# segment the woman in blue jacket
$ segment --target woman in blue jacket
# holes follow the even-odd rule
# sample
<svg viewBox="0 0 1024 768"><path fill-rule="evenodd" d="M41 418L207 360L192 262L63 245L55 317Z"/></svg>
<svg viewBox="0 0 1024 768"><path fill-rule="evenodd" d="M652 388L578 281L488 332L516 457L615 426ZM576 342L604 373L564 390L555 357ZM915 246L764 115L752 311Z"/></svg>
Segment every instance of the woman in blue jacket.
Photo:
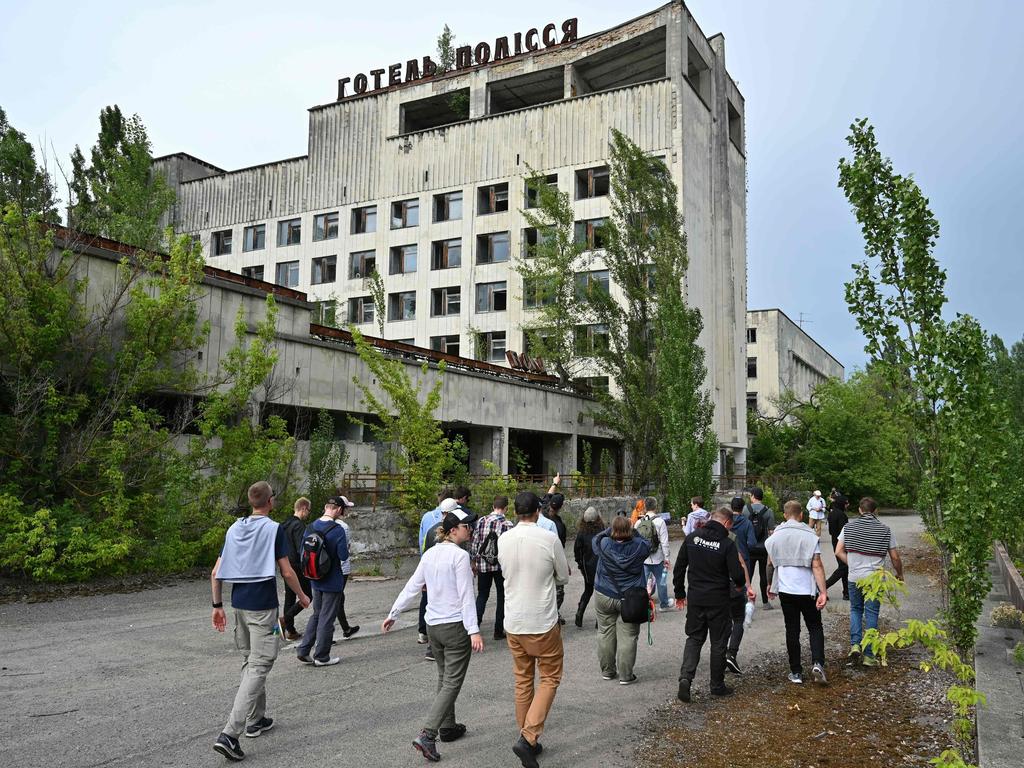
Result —
<svg viewBox="0 0 1024 768"><path fill-rule="evenodd" d="M618 677L620 685L629 685L636 681L634 670L640 625L623 622L620 607L625 591L634 587L644 587L643 563L653 549L652 543L640 535L636 535L628 517L616 516L611 526L594 537L592 547L598 558L595 583L596 596L595 601L599 629L598 652L603 678L609 681Z"/></svg>

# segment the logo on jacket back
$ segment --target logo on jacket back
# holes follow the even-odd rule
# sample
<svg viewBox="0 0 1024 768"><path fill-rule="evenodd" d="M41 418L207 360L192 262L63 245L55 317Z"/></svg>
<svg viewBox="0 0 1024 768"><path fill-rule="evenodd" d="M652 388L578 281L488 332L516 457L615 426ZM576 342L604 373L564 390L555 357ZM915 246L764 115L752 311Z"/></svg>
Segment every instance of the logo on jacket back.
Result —
<svg viewBox="0 0 1024 768"><path fill-rule="evenodd" d="M704 539L698 536L699 537L694 537L693 541L696 545L713 550L720 550L721 545L721 541L710 540Z"/></svg>

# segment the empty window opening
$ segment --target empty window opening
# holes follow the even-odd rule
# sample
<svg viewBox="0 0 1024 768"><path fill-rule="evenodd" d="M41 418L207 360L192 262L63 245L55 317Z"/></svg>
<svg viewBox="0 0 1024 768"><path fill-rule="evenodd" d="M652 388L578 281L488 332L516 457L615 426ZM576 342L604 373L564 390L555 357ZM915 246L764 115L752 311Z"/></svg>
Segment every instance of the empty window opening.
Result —
<svg viewBox="0 0 1024 768"><path fill-rule="evenodd" d="M743 120L741 115L731 101L728 101L728 124L729 138L738 150L743 153Z"/></svg>
<svg viewBox="0 0 1024 768"><path fill-rule="evenodd" d="M376 270L376 253L372 250L351 253L350 258L349 277L353 279L369 278Z"/></svg>
<svg viewBox="0 0 1024 768"><path fill-rule="evenodd" d="M478 359L494 362L500 362L505 361L506 339L506 331L493 331L484 333L477 334L477 355Z"/></svg>
<svg viewBox="0 0 1024 768"><path fill-rule="evenodd" d="M229 229L212 233L213 247L213 255L218 256L227 255L231 253L232 248L233 230Z"/></svg>
<svg viewBox="0 0 1024 768"><path fill-rule="evenodd" d="M264 265L254 265L256 266L242 267L241 272L242 276L248 278L263 281L264 279Z"/></svg>
<svg viewBox="0 0 1024 768"><path fill-rule="evenodd" d="M317 284L332 283L336 281L337 255L330 255L330 256L314 258L312 261L312 269L311 284Z"/></svg>
<svg viewBox="0 0 1024 768"><path fill-rule="evenodd" d="M709 66L692 42L688 38L687 43L687 63L686 78L707 107L710 108L711 98L711 72Z"/></svg>
<svg viewBox="0 0 1024 768"><path fill-rule="evenodd" d="M457 220L462 220L462 212L463 194L461 190L459 191L440 194L434 196L434 222Z"/></svg>
<svg viewBox="0 0 1024 768"><path fill-rule="evenodd" d="M573 96L636 84L666 77L667 73L666 63L667 59L666 28L663 26L597 52L572 64L571 92Z"/></svg>
<svg viewBox="0 0 1024 768"><path fill-rule="evenodd" d="M584 245L589 250L604 248L603 228L607 219L601 218L575 222L574 230L575 242L580 245Z"/></svg>
<svg viewBox="0 0 1024 768"><path fill-rule="evenodd" d="M510 259L510 237L508 231L481 235L477 236L477 263L482 264L506 262Z"/></svg>
<svg viewBox="0 0 1024 768"><path fill-rule="evenodd" d="M546 244L553 236L552 230L546 228L540 229L531 227L523 229L523 256L530 259L536 255L537 248Z"/></svg>
<svg viewBox="0 0 1024 768"><path fill-rule="evenodd" d="M450 355L456 356L460 356L460 337L457 335L446 335L442 336L433 336L430 341L431 349L435 351Z"/></svg>
<svg viewBox="0 0 1024 768"><path fill-rule="evenodd" d="M746 339L748 344L757 343L757 327L751 327L746 329Z"/></svg>
<svg viewBox="0 0 1024 768"><path fill-rule="evenodd" d="M400 108L400 133L404 134L443 126L468 120L469 116L469 88L463 88L402 104Z"/></svg>
<svg viewBox="0 0 1024 768"><path fill-rule="evenodd" d="M508 183L496 184L478 188L478 204L477 209L479 215L483 215L508 211Z"/></svg>
<svg viewBox="0 0 1024 768"><path fill-rule="evenodd" d="M537 207L539 194L537 188L533 186L527 181L525 185L525 208L533 208ZM557 189L558 179L557 174L545 175L543 182L546 185Z"/></svg>
<svg viewBox="0 0 1024 768"><path fill-rule="evenodd" d="M449 239L451 240L436 241L432 243L431 269L434 270L453 268L461 266L461 239Z"/></svg>
<svg viewBox="0 0 1024 768"><path fill-rule="evenodd" d="M414 320L416 315L416 295L415 291L409 291L389 294L388 301L388 320L397 321Z"/></svg>
<svg viewBox="0 0 1024 768"><path fill-rule="evenodd" d="M461 310L461 286L452 286L450 287L436 288L431 291L431 316L436 317L454 315L459 315Z"/></svg>
<svg viewBox="0 0 1024 768"><path fill-rule="evenodd" d="M391 204L391 229L398 229L418 226L418 200L413 199L411 200L397 201Z"/></svg>
<svg viewBox="0 0 1024 768"><path fill-rule="evenodd" d="M338 237L338 228L339 216L338 212L315 215L314 220L313 241L320 241L328 239L333 239Z"/></svg>
<svg viewBox="0 0 1024 768"><path fill-rule="evenodd" d="M390 263L389 274L393 275L400 274L416 273L417 261L417 246L413 244L409 245L392 247L390 250Z"/></svg>
<svg viewBox="0 0 1024 768"><path fill-rule="evenodd" d="M376 232L377 207L375 205L363 207L353 209L351 230L352 234L359 234Z"/></svg>
<svg viewBox="0 0 1024 768"><path fill-rule="evenodd" d="M348 321L355 324L366 324L373 323L375 319L375 310L372 297L368 296L363 296L349 299L348 304Z"/></svg>
<svg viewBox="0 0 1024 768"><path fill-rule="evenodd" d="M757 357L747 357L747 378L757 378Z"/></svg>
<svg viewBox="0 0 1024 768"><path fill-rule="evenodd" d="M758 394L755 392L746 392L746 406L748 411L754 412L758 412Z"/></svg>
<svg viewBox="0 0 1024 768"><path fill-rule="evenodd" d="M564 97L564 67L558 66L496 81L487 85L488 114L498 114L522 108L558 101Z"/></svg>
<svg viewBox="0 0 1024 768"><path fill-rule="evenodd" d="M336 308L337 302L333 300L314 302L311 312L311 322L316 324L334 327L337 325L336 320Z"/></svg>
<svg viewBox="0 0 1024 768"><path fill-rule="evenodd" d="M500 282L476 284L476 313L482 313L504 311L506 310L507 295L507 288L505 280Z"/></svg>
<svg viewBox="0 0 1024 768"><path fill-rule="evenodd" d="M582 169L575 172L576 188L576 199L585 199L609 195L609 171L607 167L601 166L596 168Z"/></svg>

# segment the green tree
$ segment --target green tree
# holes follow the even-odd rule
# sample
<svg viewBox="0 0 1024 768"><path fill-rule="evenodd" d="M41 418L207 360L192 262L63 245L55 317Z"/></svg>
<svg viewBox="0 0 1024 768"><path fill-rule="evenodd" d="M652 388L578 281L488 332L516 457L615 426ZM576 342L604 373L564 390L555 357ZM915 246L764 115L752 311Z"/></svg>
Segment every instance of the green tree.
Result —
<svg viewBox="0 0 1024 768"><path fill-rule="evenodd" d="M866 260L854 265L854 277L846 286L847 303L867 341L865 349L881 373L886 376L911 427L910 459L920 476L919 506L927 526L944 550L949 596L948 617L953 638L961 649L972 647L976 633L974 625L990 585L986 564L993 536L1007 513L993 489L998 487L1007 444L1005 403L995 396L990 341L975 319L963 315L948 324L942 317L946 276L932 253L940 228L915 180L895 172L891 161L880 153L873 128L863 119L852 124L849 140L853 158L839 160L839 184L853 208L864 235Z"/></svg>
<svg viewBox="0 0 1024 768"><path fill-rule="evenodd" d="M6 113L0 107L0 216L8 204L15 204L24 214L36 214L42 221L59 222L55 191L48 173L38 165L33 147L26 139L24 135L9 124Z"/></svg>
<svg viewBox="0 0 1024 768"><path fill-rule="evenodd" d="M161 174L152 171L151 145L146 130L137 114L126 119L117 105L103 109L100 114L100 129L97 142L92 148L88 162L77 145L72 155L72 177L69 183L70 198L69 224L72 228L151 250L158 250L166 245L165 234L160 222L174 201L174 194Z"/></svg>
<svg viewBox="0 0 1024 768"><path fill-rule="evenodd" d="M436 55L437 59L436 66L436 74L441 75L454 70L456 62L455 35L446 23L442 32L437 39ZM448 100L449 106L455 113L460 115L464 118L468 118L469 112L469 96L464 90L457 90L450 94Z"/></svg>
<svg viewBox="0 0 1024 768"><path fill-rule="evenodd" d="M386 293L382 278L378 271L375 268L366 280L367 287L371 294L374 306L374 313L380 336L383 337L384 333L384 326L386 318Z"/></svg>
<svg viewBox="0 0 1024 768"><path fill-rule="evenodd" d="M328 497L337 492L337 476L347 460L347 452L343 444L335 439L335 426L334 419L328 411L322 409L318 412L317 423L310 436L308 460L306 467L307 491L314 512L322 509Z"/></svg>

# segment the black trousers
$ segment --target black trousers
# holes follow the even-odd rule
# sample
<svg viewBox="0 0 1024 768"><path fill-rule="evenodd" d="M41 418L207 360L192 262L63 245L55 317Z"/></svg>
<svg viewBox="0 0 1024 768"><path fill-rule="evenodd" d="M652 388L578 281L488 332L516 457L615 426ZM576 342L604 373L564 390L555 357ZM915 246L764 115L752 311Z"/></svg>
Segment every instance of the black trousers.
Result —
<svg viewBox="0 0 1024 768"><path fill-rule="evenodd" d="M842 580L843 590L843 596L849 596L848 575L848 565L837 558L837 569L828 578L826 582L826 589L832 586L838 581ZM838 537L832 537L833 552L837 548L838 542Z"/></svg>
<svg viewBox="0 0 1024 768"><path fill-rule="evenodd" d="M421 594L418 616L418 632L423 635L427 635L427 626L425 620L425 613L428 602L427 593L425 589L424 589Z"/></svg>
<svg viewBox="0 0 1024 768"><path fill-rule="evenodd" d="M482 628L484 612L488 601L492 585L494 586L496 594L495 620L494 632L497 637L505 631L503 626L505 601L504 594L504 580L500 570L493 572L478 572L478 590L476 606L478 621Z"/></svg>
<svg viewBox="0 0 1024 768"><path fill-rule="evenodd" d="M802 673L800 641L801 619L806 624L810 641L812 663L825 664L824 636L821 613L816 607L814 596L780 593L779 597L784 618L786 635L786 642L791 672Z"/></svg>
<svg viewBox="0 0 1024 768"><path fill-rule="evenodd" d="M345 587L347 587L348 580L346 576L345 583L339 597L339 602L338 606L337 619L343 630L347 632L350 628L350 627L345 610Z"/></svg>
<svg viewBox="0 0 1024 768"><path fill-rule="evenodd" d="M581 569L584 579L584 589L578 604L577 615L581 617L584 614L593 594L596 575L597 559L585 561L585 566Z"/></svg>
<svg viewBox="0 0 1024 768"><path fill-rule="evenodd" d="M725 658L731 628L730 607L728 601L714 606L697 606L687 603L685 631L687 636L679 678L680 682L692 682L700 659L701 649L710 634L710 676L712 688L724 686Z"/></svg>
<svg viewBox="0 0 1024 768"><path fill-rule="evenodd" d="M744 627L745 609L747 601L745 593L741 596L731 598L729 604L729 611L731 622L731 630L727 648L728 654L734 657L737 655L744 633Z"/></svg>
<svg viewBox="0 0 1024 768"><path fill-rule="evenodd" d="M767 567L768 556L767 551L752 551L750 554L751 562L749 575L752 585L754 580L754 571L760 563L759 580L759 584L762 600L764 604L768 604L768 590Z"/></svg>
<svg viewBox="0 0 1024 768"><path fill-rule="evenodd" d="M302 605L297 601L297 596L286 583L285 590L284 610L283 614L285 625L290 631L295 631L294 619L297 614L303 610ZM293 565L293 569L305 594L311 598L310 583L308 579L302 575L301 568L298 568Z"/></svg>

